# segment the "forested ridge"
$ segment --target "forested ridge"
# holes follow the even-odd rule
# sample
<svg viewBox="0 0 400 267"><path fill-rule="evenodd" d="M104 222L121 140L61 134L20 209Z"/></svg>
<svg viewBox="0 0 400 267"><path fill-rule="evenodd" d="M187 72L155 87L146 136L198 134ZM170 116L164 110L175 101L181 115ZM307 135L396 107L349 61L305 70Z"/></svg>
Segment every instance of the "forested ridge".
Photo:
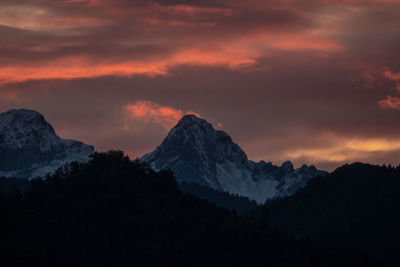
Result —
<svg viewBox="0 0 400 267"><path fill-rule="evenodd" d="M259 206L256 201L250 199L246 197L231 194L227 192L219 191L212 188L194 183L180 182L182 183L178 183L179 188L185 193L191 194L212 203L215 203L218 207L222 207L226 208L231 211L235 210L238 214L242 215L246 213L246 212Z"/></svg>
<svg viewBox="0 0 400 267"><path fill-rule="evenodd" d="M330 174L323 177L317 177L310 180L305 188L292 196L284 199L279 199L268 202L264 205L249 212L250 216L267 221L272 226L294 234L298 237L307 237L320 244L344 247L360 251L367 251L371 254L384 259L387 263L400 266L400 248L399 244L400 236L400 167L380 166L358 163L353 163L340 167Z"/></svg>
<svg viewBox="0 0 400 267"><path fill-rule="evenodd" d="M344 250L319 246L307 240L298 240L280 230L272 229L265 223L239 216L232 212L180 191L172 173L168 171L156 172L138 161L132 161L121 152L111 151L106 153L95 153L87 164L71 163L45 179L35 179L30 182L24 195L14 190L6 197L0 198L0 211L2 215L0 222L0 258L4 266L206 266L382 266L378 262L365 255Z"/></svg>

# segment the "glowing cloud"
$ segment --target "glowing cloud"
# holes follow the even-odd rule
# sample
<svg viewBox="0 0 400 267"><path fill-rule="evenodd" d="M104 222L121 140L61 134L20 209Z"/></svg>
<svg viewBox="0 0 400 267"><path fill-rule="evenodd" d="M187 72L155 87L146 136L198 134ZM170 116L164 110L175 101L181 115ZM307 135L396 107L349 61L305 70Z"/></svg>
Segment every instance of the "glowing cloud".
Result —
<svg viewBox="0 0 400 267"><path fill-rule="evenodd" d="M400 98L396 97L388 96L387 98L379 101L378 103L382 109L391 109L400 110Z"/></svg>
<svg viewBox="0 0 400 267"><path fill-rule="evenodd" d="M59 60L38 66L26 66L0 67L0 84L21 82L29 80L54 79L65 79L88 78L92 78L109 75L118 76L147 75L146 76L166 75L167 73L165 63L153 63L123 62L115 64L92 64L82 57L72 58Z"/></svg>
<svg viewBox="0 0 400 267"><path fill-rule="evenodd" d="M163 6L161 5L152 3L151 7L153 8L157 8L164 11L164 12L176 14L186 14L190 15L207 14L212 14L230 16L234 13L231 9L218 8L200 7L185 5Z"/></svg>
<svg viewBox="0 0 400 267"><path fill-rule="evenodd" d="M190 111L185 111L177 109L167 106L163 106L153 102L149 101L137 101L133 104L128 104L123 108L126 113L128 119L139 120L145 122L151 122L161 124L164 128L169 129L175 125L185 114L194 114L199 117L199 115Z"/></svg>
<svg viewBox="0 0 400 267"><path fill-rule="evenodd" d="M349 162L357 160L361 161L370 158L371 154L383 152L384 153L400 150L400 140L396 139L374 138L367 138L353 139L339 138L329 146L318 148L311 148L309 149L305 148L292 150L288 150L284 157L284 158L299 159L306 159L312 162Z"/></svg>
<svg viewBox="0 0 400 267"><path fill-rule="evenodd" d="M400 72L398 73L393 73L390 69L386 68L383 72L383 75L386 79L387 78L396 82L396 87L397 91L400 91Z"/></svg>
<svg viewBox="0 0 400 267"><path fill-rule="evenodd" d="M278 9L275 5L264 7L266 14L261 14L257 5L246 9L237 4L206 6L175 4L163 5L153 1L148 2L117 0L63 0L41 5L39 1L22 0L17 4L10 2L0 3L0 28L7 36L1 40L0 53L8 57L0 61L0 84L23 82L29 80L92 78L103 76L162 75L171 74L171 70L181 65L204 66L215 66L237 71L248 71L255 66L259 69L268 70L269 66L260 69L259 62L277 51L304 52L344 52L344 44L334 36L330 36L325 29L308 22L307 30L303 24L308 18L285 8L287 1L277 2L284 6ZM249 26L238 25L236 21L245 21ZM269 13L274 14L273 18L267 19ZM304 26L294 31L299 23ZM8 26L3 30L1 26ZM14 54L20 56L8 56Z"/></svg>

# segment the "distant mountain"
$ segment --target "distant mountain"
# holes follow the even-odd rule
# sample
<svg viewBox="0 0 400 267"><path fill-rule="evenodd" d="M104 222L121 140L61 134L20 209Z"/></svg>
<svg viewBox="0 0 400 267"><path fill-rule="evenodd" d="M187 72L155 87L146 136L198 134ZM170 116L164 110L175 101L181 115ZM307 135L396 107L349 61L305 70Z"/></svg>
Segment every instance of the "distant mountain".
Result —
<svg viewBox="0 0 400 267"><path fill-rule="evenodd" d="M400 166L396 167L375 166L368 164L355 163L349 165L345 165L322 178L318 177L311 179L306 186L291 197L271 201L249 213L250 216L265 220L271 225L282 229L302 238L309 238L322 244L338 246L363 251L368 251L371 255L380 257L394 266L400 266L400 248L398 244L400 239Z"/></svg>
<svg viewBox="0 0 400 267"><path fill-rule="evenodd" d="M279 167L263 161L256 163L248 159L245 153L238 145L234 143L229 135L223 131L215 130L212 125L205 120L192 115L185 115L169 133L162 143L154 151L143 156L141 160L148 163L156 170L172 169L179 182L185 181L191 183L196 183L236 195L244 196L261 203L269 199L290 195L305 186L306 182L312 177L326 174L326 172L317 170L314 166L303 165L300 169L294 169L292 164L289 160Z"/></svg>
<svg viewBox="0 0 400 267"><path fill-rule="evenodd" d="M0 114L0 176L9 177L29 178L46 175L55 171L60 166L72 161L84 161L88 160L88 156L94 152L93 147L78 141L61 139L55 132L53 128L40 113L32 110L20 109L16 110L14 109Z"/></svg>

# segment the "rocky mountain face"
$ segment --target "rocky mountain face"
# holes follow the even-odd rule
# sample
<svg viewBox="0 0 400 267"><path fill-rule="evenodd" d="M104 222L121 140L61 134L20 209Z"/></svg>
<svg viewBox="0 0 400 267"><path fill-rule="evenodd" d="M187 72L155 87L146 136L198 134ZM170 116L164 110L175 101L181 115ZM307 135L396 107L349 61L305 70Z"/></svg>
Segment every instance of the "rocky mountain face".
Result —
<svg viewBox="0 0 400 267"><path fill-rule="evenodd" d="M192 115L185 115L169 133L162 143L154 151L143 156L141 160L148 163L156 170L172 169L179 182L184 181L208 186L215 189L247 197L260 203L264 202L269 199L291 195L306 184L309 179L315 176L327 174L326 172L318 170L313 166L304 166L295 170L290 160L277 167L270 162L254 162L248 159L245 153L238 145L234 143L229 135L223 131L215 130L212 125L205 120Z"/></svg>
<svg viewBox="0 0 400 267"><path fill-rule="evenodd" d="M55 132L51 125L45 119L40 113L30 110L21 109L17 110L11 110L0 114L0 176L10 177L29 178L46 175L47 173L51 173L64 164L73 161L86 161L89 155L94 152L93 147L78 141L61 139Z"/></svg>

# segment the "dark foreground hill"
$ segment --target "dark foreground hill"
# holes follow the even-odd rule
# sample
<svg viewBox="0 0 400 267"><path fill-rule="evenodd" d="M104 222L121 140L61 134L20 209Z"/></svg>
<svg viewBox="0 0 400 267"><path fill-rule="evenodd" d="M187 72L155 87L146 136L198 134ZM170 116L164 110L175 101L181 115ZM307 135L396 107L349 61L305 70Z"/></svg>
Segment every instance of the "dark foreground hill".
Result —
<svg viewBox="0 0 400 267"><path fill-rule="evenodd" d="M306 237L323 244L332 244L354 249L368 251L372 254L380 257L392 264L399 266L400 262L400 167L383 167L366 164L356 163L338 168L332 173L324 177L314 178L310 180L305 188L294 195L285 199L272 201L252 211L251 215L258 218L265 218L272 226L277 226L300 237Z"/></svg>
<svg viewBox="0 0 400 267"><path fill-rule="evenodd" d="M246 212L259 206L257 202L242 196L230 194L231 193L216 190L207 186L203 186L195 183L180 182L178 185L182 192L190 194L202 199L206 200L211 203L215 203L217 207L222 207L227 209L231 211L235 210L240 216L246 213Z"/></svg>
<svg viewBox="0 0 400 267"><path fill-rule="evenodd" d="M24 192L26 191L29 184L29 180L28 179L20 178L12 178L0 177L0 197L7 197L11 194L15 192L15 191Z"/></svg>
<svg viewBox="0 0 400 267"><path fill-rule="evenodd" d="M189 183L184 182L180 183L176 183L182 192L193 195L201 199L203 199L211 203L215 203L217 207L222 207L227 209L231 211L235 210L237 214L242 215L246 213L246 212L259 206L256 202L248 199L248 198L212 189L212 188L194 183ZM2 195L6 197L17 190L21 193L23 193L27 190L29 183L29 179L19 178L10 178L0 177L0 198Z"/></svg>
<svg viewBox="0 0 400 267"><path fill-rule="evenodd" d="M337 249L324 249L306 241L298 241L280 231L270 229L264 224L239 217L235 214L199 199L182 193L179 189L171 172L156 172L138 161L131 161L120 152L109 152L105 154L94 154L88 163L73 163L44 180L36 179L31 181L24 195L12 192L7 199L0 199L0 260L2 266L362 266L377 265L364 256Z"/></svg>

